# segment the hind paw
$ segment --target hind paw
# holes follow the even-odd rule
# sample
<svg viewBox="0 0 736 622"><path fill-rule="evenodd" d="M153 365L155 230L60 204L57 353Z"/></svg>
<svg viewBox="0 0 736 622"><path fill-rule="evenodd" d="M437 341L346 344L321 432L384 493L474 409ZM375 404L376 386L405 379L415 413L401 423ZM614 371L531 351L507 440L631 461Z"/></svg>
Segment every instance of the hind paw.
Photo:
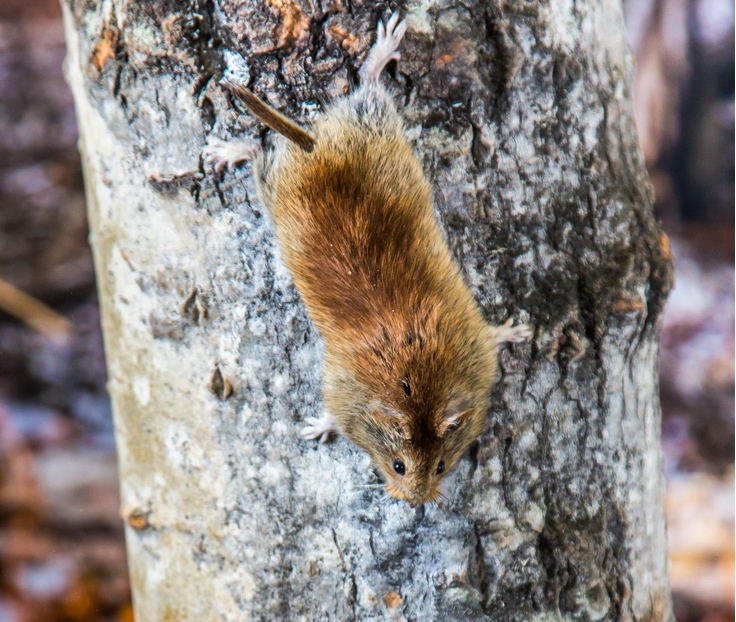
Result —
<svg viewBox="0 0 736 622"><path fill-rule="evenodd" d="M238 164L248 160L252 160L258 154L260 147L256 140L251 139L247 139L228 141L224 141L218 138L213 137L209 139L203 151L203 159L205 164L219 173L226 169L231 172Z"/></svg>
<svg viewBox="0 0 736 622"><path fill-rule="evenodd" d="M366 83L371 82L377 82L382 71L391 60L399 60L400 55L397 50L406 31L406 21L399 21L399 14L396 10L386 22L379 22L377 30L377 38L360 71L361 80Z"/></svg>

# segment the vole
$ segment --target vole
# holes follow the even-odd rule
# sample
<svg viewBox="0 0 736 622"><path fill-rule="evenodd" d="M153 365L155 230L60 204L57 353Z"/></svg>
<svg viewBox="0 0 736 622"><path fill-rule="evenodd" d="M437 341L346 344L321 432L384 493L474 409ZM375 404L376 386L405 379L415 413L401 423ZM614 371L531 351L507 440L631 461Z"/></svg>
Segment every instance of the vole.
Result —
<svg viewBox="0 0 736 622"><path fill-rule="evenodd" d="M254 141L237 143L209 142L204 160L219 171L251 159L259 199L271 214L284 260L325 345L323 395L329 414L308 420L302 434L310 439L324 439L337 430L369 454L385 479L387 493L414 506L438 499L441 482L473 441L481 434L498 366L497 350L503 342L524 342L532 333L526 325L493 327L486 323L450 252L433 210L432 190L406 138L401 117L379 78L388 62L398 58L397 48L407 28L395 12L385 25L379 22L377 39L360 70L360 88L332 103L306 130L276 112L234 80L225 83L261 121L284 136L272 152L264 153Z"/></svg>

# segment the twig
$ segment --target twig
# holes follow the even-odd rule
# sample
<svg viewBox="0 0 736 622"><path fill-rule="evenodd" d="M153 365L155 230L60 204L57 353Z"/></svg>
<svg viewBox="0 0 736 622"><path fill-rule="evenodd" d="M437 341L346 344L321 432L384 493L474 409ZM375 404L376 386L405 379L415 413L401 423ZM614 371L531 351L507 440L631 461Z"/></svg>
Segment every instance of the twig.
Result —
<svg viewBox="0 0 736 622"><path fill-rule="evenodd" d="M72 323L40 301L21 291L14 286L0 278L0 309L22 321L59 344L66 343L73 329Z"/></svg>

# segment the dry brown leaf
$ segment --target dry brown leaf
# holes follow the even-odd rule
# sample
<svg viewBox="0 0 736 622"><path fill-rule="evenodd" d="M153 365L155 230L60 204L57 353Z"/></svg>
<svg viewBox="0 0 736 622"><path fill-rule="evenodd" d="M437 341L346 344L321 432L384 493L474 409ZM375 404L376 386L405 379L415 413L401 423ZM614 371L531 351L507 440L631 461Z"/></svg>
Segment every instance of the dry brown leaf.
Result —
<svg viewBox="0 0 736 622"><path fill-rule="evenodd" d="M94 47L92 54L91 61L97 70L101 71L106 63L110 59L114 59L119 35L118 30L114 28L106 27L102 34L101 38Z"/></svg>
<svg viewBox="0 0 736 622"><path fill-rule="evenodd" d="M615 312L620 313L628 313L634 311L639 311L643 309L645 305L643 299L636 297L624 297L617 301L614 305Z"/></svg>
<svg viewBox="0 0 736 622"><path fill-rule="evenodd" d="M397 607L403 604L403 600L399 594L394 591L392 591L384 596L384 601L388 607L392 609Z"/></svg>

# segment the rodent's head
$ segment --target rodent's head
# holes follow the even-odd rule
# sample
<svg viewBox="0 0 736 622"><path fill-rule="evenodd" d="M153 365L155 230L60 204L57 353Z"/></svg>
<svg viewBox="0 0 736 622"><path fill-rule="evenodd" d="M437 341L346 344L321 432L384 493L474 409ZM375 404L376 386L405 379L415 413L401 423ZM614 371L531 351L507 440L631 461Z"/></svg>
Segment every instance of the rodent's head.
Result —
<svg viewBox="0 0 736 622"><path fill-rule="evenodd" d="M324 397L343 434L369 454L385 479L387 492L394 497L414 505L435 501L441 495L441 483L473 441L481 434L497 368L497 356L493 334L480 317L446 316L439 313L428 318L412 316L409 330L401 320L394 325L387 322L374 332L365 347L337 351L328 349L325 361Z"/></svg>
<svg viewBox="0 0 736 622"><path fill-rule="evenodd" d="M374 411L362 420L366 443L361 443L368 452L385 479L387 492L395 498L409 502L413 506L435 501L441 494L441 482L480 433L485 412L485 403L478 409L466 404L455 403L450 405L441 415L422 419L395 412Z"/></svg>

